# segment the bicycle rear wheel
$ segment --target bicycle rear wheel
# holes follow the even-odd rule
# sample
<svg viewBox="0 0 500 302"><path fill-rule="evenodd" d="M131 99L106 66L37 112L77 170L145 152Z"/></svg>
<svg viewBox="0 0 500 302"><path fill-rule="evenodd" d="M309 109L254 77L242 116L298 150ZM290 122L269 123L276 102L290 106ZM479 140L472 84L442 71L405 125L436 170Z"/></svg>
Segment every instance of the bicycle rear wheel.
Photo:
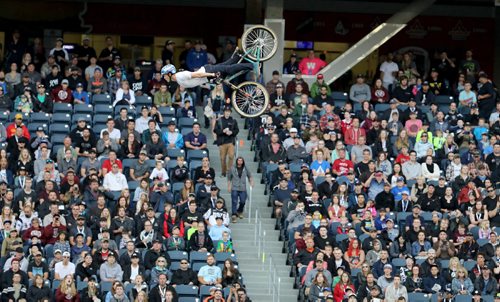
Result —
<svg viewBox="0 0 500 302"><path fill-rule="evenodd" d="M273 56L277 49L277 38L274 32L270 28L260 25L256 25L258 26L253 26L247 29L242 36L242 48L249 58L253 60L258 62L265 61L269 59Z"/></svg>
<svg viewBox="0 0 500 302"><path fill-rule="evenodd" d="M263 85L259 83L255 82L248 81L242 83L237 86L237 89L233 90L232 97L232 103L235 110L240 114L245 117L253 118L259 116L264 113L268 106L269 102L269 95L267 91Z"/></svg>

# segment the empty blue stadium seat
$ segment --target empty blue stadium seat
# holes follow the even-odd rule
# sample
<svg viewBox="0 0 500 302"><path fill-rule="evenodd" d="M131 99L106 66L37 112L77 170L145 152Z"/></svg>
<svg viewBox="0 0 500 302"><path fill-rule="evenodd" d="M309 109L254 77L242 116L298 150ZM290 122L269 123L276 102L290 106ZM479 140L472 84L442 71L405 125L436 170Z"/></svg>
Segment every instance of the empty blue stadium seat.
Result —
<svg viewBox="0 0 500 302"><path fill-rule="evenodd" d="M66 113L70 114L73 112L73 108L71 104L65 103L54 103L53 106L53 113Z"/></svg>
<svg viewBox="0 0 500 302"><path fill-rule="evenodd" d="M95 105L102 104L111 104L111 96L107 94L99 94L97 95L93 95L92 99L92 103Z"/></svg>
<svg viewBox="0 0 500 302"><path fill-rule="evenodd" d="M110 105L104 104L94 105L94 113L97 114L103 114L110 115L114 114L113 109L114 108Z"/></svg>
<svg viewBox="0 0 500 302"><path fill-rule="evenodd" d="M75 104L73 110L74 114L93 114L94 110L93 106L90 104Z"/></svg>
<svg viewBox="0 0 500 302"><path fill-rule="evenodd" d="M69 113L54 113L52 116L52 123L67 123L69 126L69 121L71 121L71 114Z"/></svg>

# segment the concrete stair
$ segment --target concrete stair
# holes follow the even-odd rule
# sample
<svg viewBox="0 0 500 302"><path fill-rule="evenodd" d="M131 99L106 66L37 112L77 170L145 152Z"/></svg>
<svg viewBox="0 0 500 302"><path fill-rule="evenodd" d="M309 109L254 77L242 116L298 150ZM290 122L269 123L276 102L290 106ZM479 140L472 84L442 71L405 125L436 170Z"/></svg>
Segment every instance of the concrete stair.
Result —
<svg viewBox="0 0 500 302"><path fill-rule="evenodd" d="M272 208L268 206L268 195L264 195L264 185L260 183L262 175L257 172L258 165L254 160L254 152L250 150L251 142L247 140L248 131L244 129L244 120L234 112L232 116L238 121L240 131L238 137L242 144L238 143L238 156L242 156L253 176L255 184L251 194L252 201L248 200L244 212L245 217L230 225L234 245L239 264L239 269L241 273L250 298L254 301L264 302L279 301L297 301L298 290L293 289L293 278L289 277L290 267L286 265L286 254L282 254L283 242L279 242L279 231L275 229L276 220L271 218ZM203 128L203 132L207 135L211 166L215 169L217 176L215 180L222 196L226 200L226 204L229 208L231 204L230 194L227 190L227 180L221 177L221 166L218 147L213 144L213 139L209 130ZM258 245L255 239L255 213L258 208L259 218L262 228L261 254L259 258ZM248 217L251 202L251 218ZM281 281L278 290L278 277ZM273 284L275 293L273 300Z"/></svg>

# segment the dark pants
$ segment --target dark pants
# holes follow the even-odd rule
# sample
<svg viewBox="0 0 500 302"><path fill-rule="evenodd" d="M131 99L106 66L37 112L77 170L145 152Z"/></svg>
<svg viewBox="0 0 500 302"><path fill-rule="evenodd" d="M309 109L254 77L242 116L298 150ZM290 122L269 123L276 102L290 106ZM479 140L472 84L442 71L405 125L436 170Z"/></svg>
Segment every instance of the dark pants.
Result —
<svg viewBox="0 0 500 302"><path fill-rule="evenodd" d="M238 63L239 59L240 61L240 56L236 56L224 62L214 65L204 65L205 71L208 73L215 73L219 72L223 75L231 75L235 74L240 71L246 70L249 71L253 70L253 64L249 63Z"/></svg>
<svg viewBox="0 0 500 302"><path fill-rule="evenodd" d="M240 191L232 190L231 192L232 206L232 215L237 215L238 213L242 213L246 202L247 196L247 192L245 191Z"/></svg>

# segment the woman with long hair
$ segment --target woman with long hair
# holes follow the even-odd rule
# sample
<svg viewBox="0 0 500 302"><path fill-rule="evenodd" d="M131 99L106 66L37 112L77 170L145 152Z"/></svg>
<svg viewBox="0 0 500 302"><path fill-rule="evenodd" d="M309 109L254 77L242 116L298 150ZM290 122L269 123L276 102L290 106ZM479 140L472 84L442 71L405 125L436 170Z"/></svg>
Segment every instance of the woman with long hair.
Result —
<svg viewBox="0 0 500 302"><path fill-rule="evenodd" d="M144 291L140 291L139 293L138 291L136 298L132 301L137 302L148 302L148 296L146 292ZM173 299L173 294L172 297ZM165 302L167 302L166 300Z"/></svg>
<svg viewBox="0 0 500 302"><path fill-rule="evenodd" d="M423 281L423 279L421 275L421 270L420 266L416 265L415 264L412 268L410 277L406 279L405 285L407 289L408 292L423 292L424 288Z"/></svg>
<svg viewBox="0 0 500 302"><path fill-rule="evenodd" d="M387 159L387 153L383 152L379 152L381 153L378 153L376 164L376 170L382 171L382 172L386 178L387 177L392 174L392 166L391 162Z"/></svg>
<svg viewBox="0 0 500 302"><path fill-rule="evenodd" d="M19 155L18 160L16 164L16 171L19 171L22 167L23 169L23 166L26 171L28 176L33 176L34 170L34 163L31 155L28 149L24 148L26 149L22 149Z"/></svg>
<svg viewBox="0 0 500 302"><path fill-rule="evenodd" d="M26 52L22 57L22 62L20 68L20 72L23 73L27 72L28 70L28 66L31 62L32 64L32 57L30 53L28 52Z"/></svg>
<svg viewBox="0 0 500 302"><path fill-rule="evenodd" d="M112 217L110 210L108 208L104 208L101 213L100 218L105 218L106 220L106 225L108 229L109 229L111 225Z"/></svg>
<svg viewBox="0 0 500 302"><path fill-rule="evenodd" d="M210 166L210 161L208 157L204 157L202 160L201 166L200 166L195 169L194 178L193 176L194 180L197 184L203 184L206 177L209 175L214 179L215 179L215 170L211 167Z"/></svg>
<svg viewBox="0 0 500 302"><path fill-rule="evenodd" d="M386 130L380 130L377 140L376 140L374 145L372 148L375 156L383 152L386 153L387 157L389 157L393 156L392 151L393 153L393 149L389 136L389 132Z"/></svg>
<svg viewBox="0 0 500 302"><path fill-rule="evenodd" d="M181 205L182 204L189 200L188 199L190 194L194 193L194 185L192 180L188 178L189 179L184 180L184 185L180 192L181 201Z"/></svg>
<svg viewBox="0 0 500 302"><path fill-rule="evenodd" d="M309 296L308 301L311 302L325 302L328 295L332 293L332 292L325 276L323 272L317 272L317 273L309 289Z"/></svg>
<svg viewBox="0 0 500 302"><path fill-rule="evenodd" d="M347 209L349 205L348 199L349 195L348 189L346 183L341 183L343 184L340 184L336 193L338 195L339 199L339 204Z"/></svg>
<svg viewBox="0 0 500 302"><path fill-rule="evenodd" d="M120 196L117 201L115 208L112 215L114 217L118 216L118 211L120 208L124 208L127 210L126 213L127 216L130 216L130 214L128 210L129 209L129 205L126 197L124 196Z"/></svg>
<svg viewBox="0 0 500 302"><path fill-rule="evenodd" d="M147 196L149 201L150 187L150 185L148 180L145 178L144 178L140 180L139 185L134 192L134 195L133 200L136 204L136 212L138 212L140 210L141 206L137 204L142 194L145 193Z"/></svg>
<svg viewBox="0 0 500 302"><path fill-rule="evenodd" d="M365 253L361 248L360 243L358 239L354 239L349 242L348 248L344 255L344 259L349 263L351 269L358 268L362 267L361 266L365 261Z"/></svg>
<svg viewBox="0 0 500 302"><path fill-rule="evenodd" d="M29 288L27 292L28 301L30 302L35 301L39 301L45 297L52 298L52 291L49 286L45 285L44 282L43 276L39 274L35 274L35 279L33 283Z"/></svg>
<svg viewBox="0 0 500 302"><path fill-rule="evenodd" d="M427 258L427 251L432 248L430 242L426 240L426 235L424 231L419 231L417 235L417 241L413 242L412 245L412 256L418 259L418 258L422 259Z"/></svg>
<svg viewBox="0 0 500 302"><path fill-rule="evenodd" d="M143 191L140 195L139 199L136 204L136 205L135 215L137 215L141 213L141 212L145 214L145 212L149 206L149 197L148 193L144 192ZM144 205L148 205L147 206L144 210Z"/></svg>
<svg viewBox="0 0 500 302"><path fill-rule="evenodd" d="M341 218L342 217L346 215L346 209L344 206L340 205L340 199L338 194L333 194L332 196L332 200L328 208L328 214L330 221L330 223L335 222L340 222Z"/></svg>
<svg viewBox="0 0 500 302"><path fill-rule="evenodd" d="M372 274L372 272L370 266L371 266L368 262L363 264L362 263L361 269L358 273L356 277L359 285L364 284L366 284L366 281L368 274Z"/></svg>
<svg viewBox="0 0 500 302"><path fill-rule="evenodd" d="M93 277L89 279L87 283L87 287L82 291L81 298L80 302L95 302L96 300L101 298L101 295L100 290L97 282Z"/></svg>
<svg viewBox="0 0 500 302"><path fill-rule="evenodd" d="M489 219L487 208L483 206L483 204L481 200L477 200L475 204L472 208L472 210L469 214L469 219L470 223L468 226L469 229L471 229L477 226L477 227L484 221L488 221Z"/></svg>
<svg viewBox="0 0 500 302"><path fill-rule="evenodd" d="M377 105L375 104L380 104L387 103L389 99L389 93L387 89L383 86L383 83L381 79L376 79L374 84L371 90L371 104L375 106Z"/></svg>
<svg viewBox="0 0 500 302"><path fill-rule="evenodd" d="M132 132L127 135L127 139L123 141L121 145L121 149L122 155L126 158L136 158L138 157L141 150L142 146L141 142L136 138L134 133Z"/></svg>
<svg viewBox="0 0 500 302"><path fill-rule="evenodd" d="M226 102L226 97L222 83L215 86L209 94L207 98L207 106L212 107L213 114L210 124L211 124L212 134L214 129L216 121L222 113L224 107ZM206 128L208 128L208 121L206 118L205 123Z"/></svg>
<svg viewBox="0 0 500 302"><path fill-rule="evenodd" d="M254 185L254 183L252 175L249 169L245 165L245 161L243 157L238 157L235 162L235 164L230 170L228 174L228 191L231 192L232 208L232 222L236 224L238 216L241 220L243 217L243 212L247 197L247 178L249 183L252 188Z"/></svg>
<svg viewBox="0 0 500 302"><path fill-rule="evenodd" d="M65 276L64 280L62 281L60 285L57 289L55 293L56 301L61 302L79 302L80 300L80 296L76 288L75 283L73 280L73 278L72 274L70 274Z"/></svg>
<svg viewBox="0 0 500 302"><path fill-rule="evenodd" d="M361 123L370 117L370 113L371 113L373 109L369 101L366 100L361 103L361 109L356 112L356 115L359 119ZM363 126L362 124L361 126Z"/></svg>
<svg viewBox="0 0 500 302"><path fill-rule="evenodd" d="M454 278L458 276L458 271L463 267L460 263L460 261L458 257L451 257L449 261L449 266L447 270L443 270L442 275L446 281L447 283L451 283Z"/></svg>
<svg viewBox="0 0 500 302"><path fill-rule="evenodd" d="M11 63L10 68L10 72L6 73L5 78L5 82L11 87L13 87L18 84L21 83L21 75L19 71L18 72L18 67L17 63Z"/></svg>
<svg viewBox="0 0 500 302"><path fill-rule="evenodd" d="M347 288L351 288L353 292L355 292L355 288L348 273L344 272L340 277L340 278L339 282L335 285L334 292L334 298L335 302L339 302L343 301Z"/></svg>
<svg viewBox="0 0 500 302"><path fill-rule="evenodd" d="M474 290L474 285L471 280L468 276L468 274L467 270L463 267L459 267L456 272L456 276L452 279L451 284L451 288L454 295L471 295Z"/></svg>
<svg viewBox="0 0 500 302"><path fill-rule="evenodd" d="M180 217L179 216L175 206L168 211L168 216L167 213L162 214L163 221L162 221L161 225L162 231L162 235L167 238L169 238L172 234L173 229L174 227L178 227L180 232L178 236L183 237L184 235L184 223Z"/></svg>
<svg viewBox="0 0 500 302"><path fill-rule="evenodd" d="M224 266L222 270L222 286L225 287L230 287L234 284L238 282L240 277L240 273L238 269L235 266L233 262L230 258L229 258L224 261Z"/></svg>
<svg viewBox="0 0 500 302"><path fill-rule="evenodd" d="M194 104L192 96L190 92L186 90L185 86L179 85L178 85L176 90L174 94L174 100L173 102L176 107L179 108L183 107L186 101L190 102L193 107L194 105Z"/></svg>
<svg viewBox="0 0 500 302"><path fill-rule="evenodd" d="M14 223L13 228L14 228L16 220L16 216L12 211L11 207L9 206L4 206L1 211L0 218L0 230L4 229L3 225L6 220L11 221L11 224Z"/></svg>
<svg viewBox="0 0 500 302"><path fill-rule="evenodd" d="M390 176L386 178L391 185L391 189L392 188L397 186L397 181L401 176L406 184L406 178L403 174L402 169L402 165L398 163L395 163L392 168L392 174L388 175Z"/></svg>
<svg viewBox="0 0 500 302"><path fill-rule="evenodd" d="M400 153L402 148L405 147L409 150L413 150L413 144L408 135L408 133L406 129L402 129L399 134L394 144L393 149L393 154L398 154Z"/></svg>
<svg viewBox="0 0 500 302"><path fill-rule="evenodd" d="M411 246L409 242L407 242L402 234L401 234L390 244L389 249L389 253L391 258L399 258L403 259L408 255L410 255L411 251Z"/></svg>
<svg viewBox="0 0 500 302"><path fill-rule="evenodd" d="M413 185L411 189L411 192L410 197L413 202L417 202L417 201L420 197L421 196L427 192L427 184L423 176L418 176L415 183Z"/></svg>

